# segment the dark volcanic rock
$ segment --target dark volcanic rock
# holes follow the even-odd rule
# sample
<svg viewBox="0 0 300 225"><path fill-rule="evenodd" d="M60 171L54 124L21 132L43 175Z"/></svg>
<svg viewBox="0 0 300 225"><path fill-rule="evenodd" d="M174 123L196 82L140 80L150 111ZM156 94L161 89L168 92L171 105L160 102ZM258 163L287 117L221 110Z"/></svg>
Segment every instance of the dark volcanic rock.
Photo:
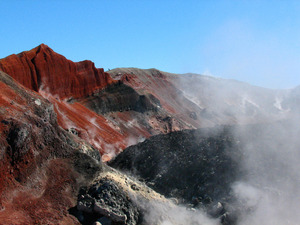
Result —
<svg viewBox="0 0 300 225"><path fill-rule="evenodd" d="M255 216L255 210L262 210L268 198L277 199L281 199L284 192L288 197L289 201L299 195L299 173L294 171L300 156L299 150L300 140L299 119L291 120L285 120L267 124L257 124L241 126L218 127L210 129L189 130L154 136L140 144L127 148L112 161L109 165L136 175L156 191L168 197L179 198L180 202L189 204L193 207L199 207L215 218L219 218L222 224L242 224L243 217ZM285 221L289 220L285 218L279 218ZM286 190L290 190L289 194Z"/></svg>
<svg viewBox="0 0 300 225"><path fill-rule="evenodd" d="M189 130L174 132L164 135L153 136L144 142L126 149L108 164L123 171L129 171L143 180L156 191L168 197L174 197L180 200L180 203L191 204L195 207L205 207L209 214L213 216L222 218L224 224L233 224L235 219L226 203L234 201L231 192L231 186L242 174L239 164L242 157L238 140L233 135L230 127L217 127L212 129ZM221 204L222 207L216 207Z"/></svg>
<svg viewBox="0 0 300 225"><path fill-rule="evenodd" d="M122 170L130 171L147 182L150 187L168 197L174 197L179 198L188 203L196 202L206 204L217 201L221 201L229 197L230 187L240 173L239 168L239 161L241 157L238 144L228 128L220 128L211 129L188 130L162 135L158 135L150 138L142 143L128 148L118 155L109 165Z"/></svg>
<svg viewBox="0 0 300 225"><path fill-rule="evenodd" d="M128 195L113 181L106 178L102 178L87 188L83 188L80 192L78 198L77 209L71 209L72 213L76 216L82 224L92 224L95 222L105 218L105 220L109 221L113 224L129 224L133 225L138 223L140 213L138 207L133 203Z"/></svg>
<svg viewBox="0 0 300 225"><path fill-rule="evenodd" d="M120 81L109 86L103 90L95 93L91 96L85 98L80 101L85 106L99 114L102 114L110 112L121 111L127 111L132 110L143 113L150 110L155 111L160 104L159 100L154 97L154 96L150 94L146 95L141 95L137 93L134 89Z"/></svg>

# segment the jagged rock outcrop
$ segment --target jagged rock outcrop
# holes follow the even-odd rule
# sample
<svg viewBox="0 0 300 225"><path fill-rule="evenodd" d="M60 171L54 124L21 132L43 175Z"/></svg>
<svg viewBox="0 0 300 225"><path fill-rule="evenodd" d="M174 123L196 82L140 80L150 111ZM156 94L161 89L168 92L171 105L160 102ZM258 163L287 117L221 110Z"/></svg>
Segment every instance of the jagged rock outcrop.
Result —
<svg viewBox="0 0 300 225"><path fill-rule="evenodd" d="M76 98L86 96L92 93L96 89L101 89L114 82L109 75L110 74L105 73L103 69L97 69L92 62L87 60L76 63L66 59L65 57L55 52L45 44L41 44L41 45L29 51L23 52L17 55L14 54L0 60L0 69L11 76L26 87L38 92L40 90L46 91L48 93L61 99L70 98Z"/></svg>
<svg viewBox="0 0 300 225"><path fill-rule="evenodd" d="M129 196L113 181L106 178L102 178L96 182L91 186L87 189L82 189L79 194L78 200L77 209L81 214L82 221L80 222L84 223L91 218L95 218L98 214L98 219L105 217L116 223L123 224L130 224L134 225L138 223L140 213L138 207L131 201Z"/></svg>

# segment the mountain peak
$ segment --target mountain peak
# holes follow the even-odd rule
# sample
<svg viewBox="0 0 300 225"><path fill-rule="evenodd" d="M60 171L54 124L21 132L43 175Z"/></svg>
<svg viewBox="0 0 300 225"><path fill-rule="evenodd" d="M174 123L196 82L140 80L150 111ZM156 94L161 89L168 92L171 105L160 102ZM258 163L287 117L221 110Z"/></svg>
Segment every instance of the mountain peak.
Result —
<svg viewBox="0 0 300 225"><path fill-rule="evenodd" d="M40 51L45 52L45 51L50 52L54 52L49 46L43 43L36 47L38 49L39 53Z"/></svg>
<svg viewBox="0 0 300 225"><path fill-rule="evenodd" d="M99 69L95 68L94 63L87 60L76 63L55 52L48 46L42 43L38 46L28 51L21 52L17 55L14 54L0 60L0 69L11 76L23 85L28 88L38 92L42 91L52 95L63 99L66 98L79 98L90 94L96 89L102 88L113 82L113 80L108 73L105 73L103 69Z"/></svg>
<svg viewBox="0 0 300 225"><path fill-rule="evenodd" d="M17 53L17 56L20 57L21 57L26 54L27 55L31 55L31 57L35 57L34 56L41 52L45 52L57 54L59 53L54 52L53 49L52 49L47 45L43 43L41 43L41 44L29 50L20 52L21 53ZM8 57L12 57L10 56L12 55L8 56Z"/></svg>

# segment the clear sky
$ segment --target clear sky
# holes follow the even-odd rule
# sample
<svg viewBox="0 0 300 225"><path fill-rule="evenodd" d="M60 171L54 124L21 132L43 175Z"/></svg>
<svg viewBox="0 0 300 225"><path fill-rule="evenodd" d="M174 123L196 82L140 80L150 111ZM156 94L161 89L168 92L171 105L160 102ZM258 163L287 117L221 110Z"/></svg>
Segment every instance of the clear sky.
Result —
<svg viewBox="0 0 300 225"><path fill-rule="evenodd" d="M34 0L0 0L0 47L0 58L15 53L31 49L41 43L45 43L55 51L74 61L89 59L95 62L96 66L106 69L120 67L156 68L164 71L176 73L184 73L191 72L244 81L255 85L272 88L290 88L300 84L300 1L284 0L269 0L263 1L247 0L230 1L212 0L158 0L93 0L64 0Z"/></svg>

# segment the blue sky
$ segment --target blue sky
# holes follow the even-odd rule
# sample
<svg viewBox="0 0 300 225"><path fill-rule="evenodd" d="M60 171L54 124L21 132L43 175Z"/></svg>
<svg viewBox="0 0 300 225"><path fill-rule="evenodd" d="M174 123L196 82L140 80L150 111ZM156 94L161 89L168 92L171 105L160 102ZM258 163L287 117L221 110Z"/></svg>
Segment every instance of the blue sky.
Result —
<svg viewBox="0 0 300 225"><path fill-rule="evenodd" d="M78 61L88 59L94 61L97 67L102 67L106 70L121 67L156 68L166 72L183 73L191 72L244 81L256 85L271 88L291 88L300 84L300 1L278 0L259 1L251 0L247 1L243 0L234 1L208 0L199 1L185 0L143 0L71 1L53 0L49 1L9 0L11 1L0 0L0 41L1 45L0 58L32 48L44 42L55 51L74 61Z"/></svg>

